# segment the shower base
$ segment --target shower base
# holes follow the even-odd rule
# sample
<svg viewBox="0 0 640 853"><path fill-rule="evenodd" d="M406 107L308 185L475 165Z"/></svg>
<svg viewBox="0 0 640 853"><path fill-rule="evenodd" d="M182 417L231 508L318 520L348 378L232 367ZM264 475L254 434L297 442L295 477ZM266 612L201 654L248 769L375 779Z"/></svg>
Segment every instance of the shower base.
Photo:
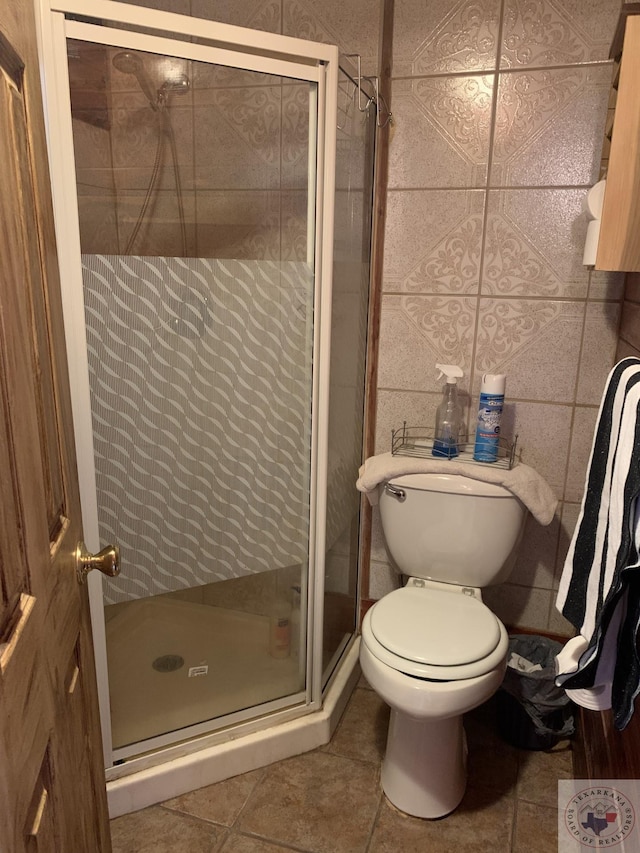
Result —
<svg viewBox="0 0 640 853"><path fill-rule="evenodd" d="M107 793L111 818L156 804L188 792L314 749L329 742L360 675L359 660L359 638L355 638L344 655L323 697L322 705L301 716L285 719L274 716L260 729L226 737L221 733L151 753L107 770Z"/></svg>
<svg viewBox="0 0 640 853"><path fill-rule="evenodd" d="M116 606L107 619L106 627L113 745L115 749L259 705L304 689L304 674L295 658L274 659L268 652L269 624L268 617L161 596L137 600Z"/></svg>

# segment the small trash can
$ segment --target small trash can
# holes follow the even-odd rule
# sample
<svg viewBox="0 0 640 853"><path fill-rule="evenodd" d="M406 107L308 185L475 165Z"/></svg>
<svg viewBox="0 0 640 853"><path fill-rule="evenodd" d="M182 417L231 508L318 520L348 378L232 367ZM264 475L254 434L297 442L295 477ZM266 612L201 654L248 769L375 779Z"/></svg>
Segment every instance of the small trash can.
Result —
<svg viewBox="0 0 640 853"><path fill-rule="evenodd" d="M573 705L563 689L555 686L555 657L562 648L561 644L546 637L535 635L511 635L509 643L505 678L497 694L497 718L499 735L510 744L521 749L538 750L551 749L559 740L572 736L575 731Z"/></svg>

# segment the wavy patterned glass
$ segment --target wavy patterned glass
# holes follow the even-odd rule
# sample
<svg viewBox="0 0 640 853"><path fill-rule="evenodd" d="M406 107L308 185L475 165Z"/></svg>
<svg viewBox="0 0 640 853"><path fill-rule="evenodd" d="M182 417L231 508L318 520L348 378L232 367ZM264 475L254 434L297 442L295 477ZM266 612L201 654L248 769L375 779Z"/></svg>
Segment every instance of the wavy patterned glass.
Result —
<svg viewBox="0 0 640 853"><path fill-rule="evenodd" d="M309 506L312 269L305 263L94 255L83 255L83 266L100 532L101 542L118 541L122 551L122 576L105 582L105 604L151 595L306 562Z"/></svg>

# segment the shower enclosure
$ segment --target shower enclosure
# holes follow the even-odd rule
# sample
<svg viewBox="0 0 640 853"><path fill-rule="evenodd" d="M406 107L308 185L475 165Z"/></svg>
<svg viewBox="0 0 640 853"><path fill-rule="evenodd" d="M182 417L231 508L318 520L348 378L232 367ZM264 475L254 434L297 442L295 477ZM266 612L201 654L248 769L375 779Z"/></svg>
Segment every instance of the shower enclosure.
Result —
<svg viewBox="0 0 640 853"><path fill-rule="evenodd" d="M89 578L107 768L136 758L216 731L249 730L319 709L324 689L353 640L357 626L358 497L353 487L361 454L375 108L355 67L338 68L336 48L107 2L76 2L42 7L48 130L64 297L85 533L91 551L113 542L121 548L121 576Z"/></svg>

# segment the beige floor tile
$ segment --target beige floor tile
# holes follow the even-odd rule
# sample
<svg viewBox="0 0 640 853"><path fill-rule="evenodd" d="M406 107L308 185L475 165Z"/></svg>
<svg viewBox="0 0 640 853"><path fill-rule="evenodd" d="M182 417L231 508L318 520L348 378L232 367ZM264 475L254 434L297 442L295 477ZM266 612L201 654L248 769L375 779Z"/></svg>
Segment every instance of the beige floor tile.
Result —
<svg viewBox="0 0 640 853"><path fill-rule="evenodd" d="M235 827L284 844L290 844L319 853L358 853L365 850L380 798L378 768L360 761L355 761L317 751L272 765L252 794Z"/></svg>
<svg viewBox="0 0 640 853"><path fill-rule="evenodd" d="M436 822L406 816L391 805L380 793L379 768L384 749L387 725L386 707L362 678L350 701L340 724L328 747L177 797L163 804L111 821L114 853L280 853L293 849L303 853L461 853L528 853L532 850L548 853L556 850L557 780L573 776L570 742L563 742L551 752L532 752L511 748L497 734L495 698L464 716L469 748L469 781L463 802L454 813Z"/></svg>
<svg viewBox="0 0 640 853"><path fill-rule="evenodd" d="M531 853L533 848L537 853L556 853L558 842L557 819L557 809L530 803L518 801L516 807L516 817L512 853ZM535 838L535 844L531 842Z"/></svg>
<svg viewBox="0 0 640 853"><path fill-rule="evenodd" d="M161 804L166 808L227 826L231 826L253 790L266 771L259 769L197 790L167 801Z"/></svg>
<svg viewBox="0 0 640 853"><path fill-rule="evenodd" d="M188 816L175 814L160 807L151 807L138 812L123 816L111 821L111 828L113 853L217 853L226 834L226 829L196 820Z"/></svg>
<svg viewBox="0 0 640 853"><path fill-rule="evenodd" d="M569 744L562 748L550 751L520 751L520 761L517 790L517 798L540 805L557 806L557 782L561 779L569 779L573 777L573 769L572 752Z"/></svg>
<svg viewBox="0 0 640 853"><path fill-rule="evenodd" d="M257 838L237 833L231 833L220 850L220 853L290 853L291 848Z"/></svg>
<svg viewBox="0 0 640 853"><path fill-rule="evenodd" d="M334 754L379 764L384 756L387 736L389 717L389 708L371 689L356 689L344 714L339 726L326 751Z"/></svg>
<svg viewBox="0 0 640 853"><path fill-rule="evenodd" d="M518 751L501 739L497 732L495 698L465 716L464 724L469 749L468 764L468 783L469 787L487 788L506 793L514 790L517 782L518 766Z"/></svg>
<svg viewBox="0 0 640 853"><path fill-rule="evenodd" d="M454 813L442 819L433 821L410 817L401 813L384 799L372 838L369 853L425 853L429 851L440 853L460 853L464 851L493 851L501 853L510 849L514 806L513 795L469 787L462 803Z"/></svg>

